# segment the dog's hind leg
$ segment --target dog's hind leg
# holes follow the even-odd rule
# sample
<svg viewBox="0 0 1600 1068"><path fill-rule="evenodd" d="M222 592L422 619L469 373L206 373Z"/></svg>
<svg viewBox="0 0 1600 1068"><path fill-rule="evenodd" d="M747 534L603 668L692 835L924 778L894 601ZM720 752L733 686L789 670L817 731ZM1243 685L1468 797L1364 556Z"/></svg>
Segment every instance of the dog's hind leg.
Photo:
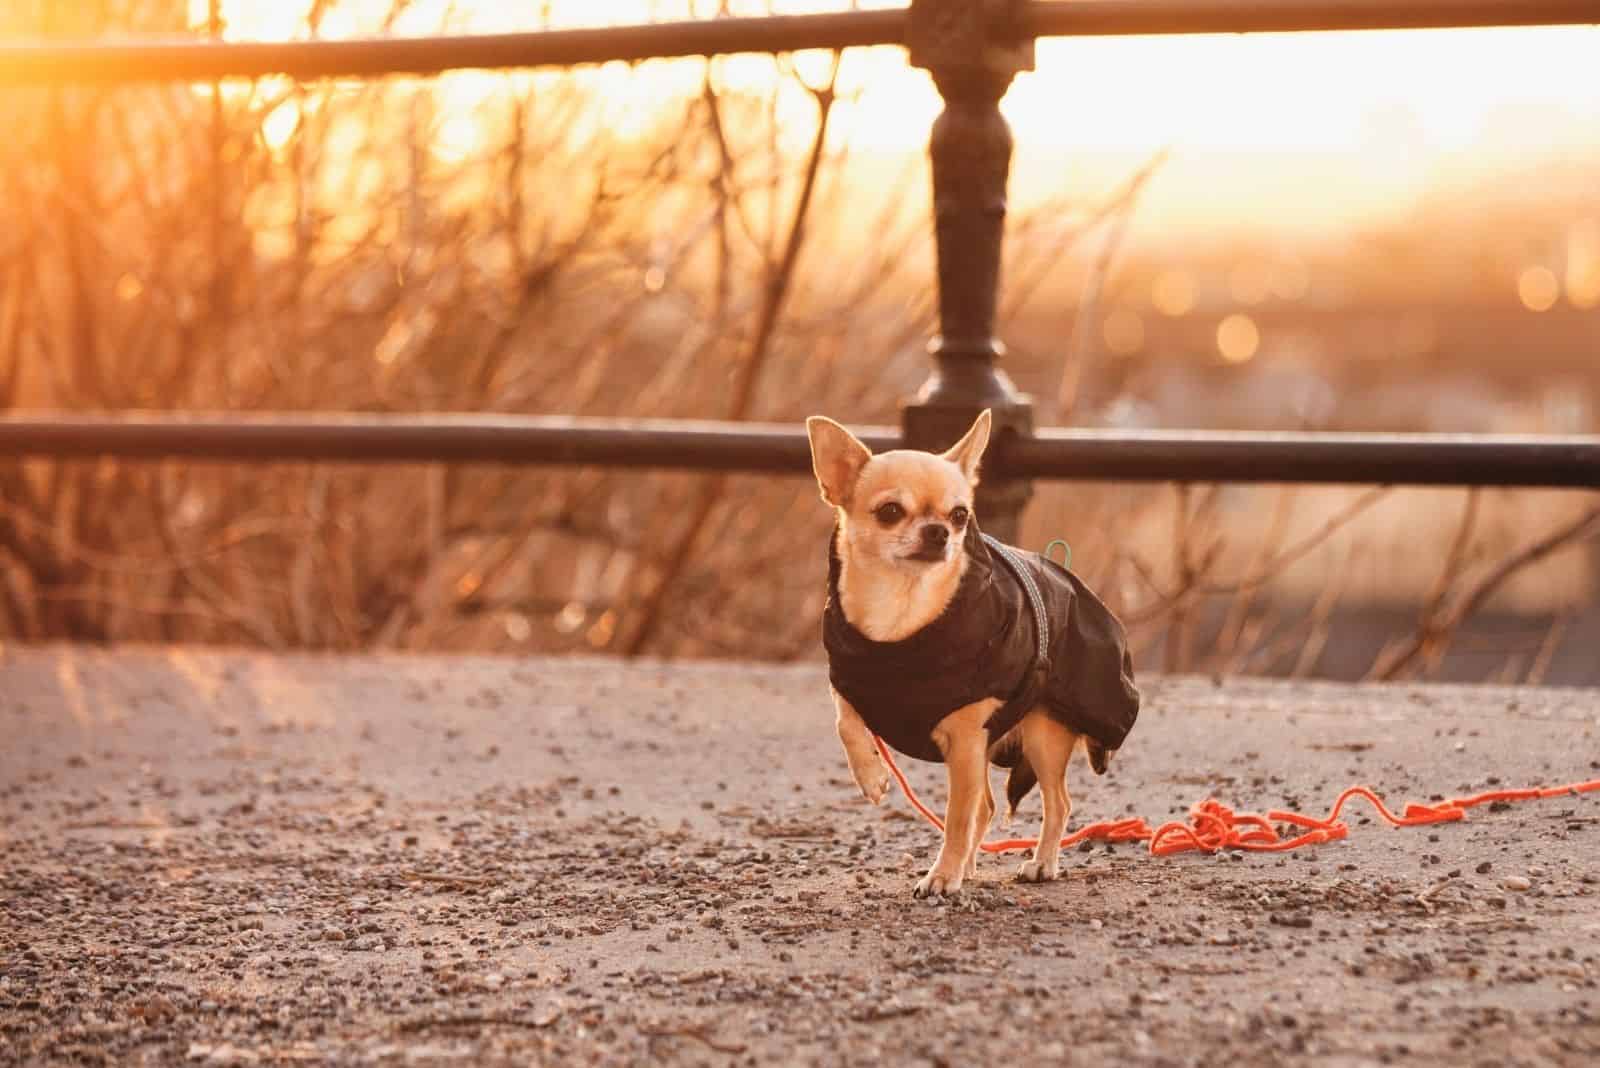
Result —
<svg viewBox="0 0 1600 1068"><path fill-rule="evenodd" d="M1052 718L1040 708L1026 716L1021 725L1023 754L1037 776L1044 808L1039 837L1033 858L1020 866L1017 876L1020 881L1051 881L1058 876L1059 843L1071 814L1071 803L1066 781L1067 764L1078 741L1078 735Z"/></svg>

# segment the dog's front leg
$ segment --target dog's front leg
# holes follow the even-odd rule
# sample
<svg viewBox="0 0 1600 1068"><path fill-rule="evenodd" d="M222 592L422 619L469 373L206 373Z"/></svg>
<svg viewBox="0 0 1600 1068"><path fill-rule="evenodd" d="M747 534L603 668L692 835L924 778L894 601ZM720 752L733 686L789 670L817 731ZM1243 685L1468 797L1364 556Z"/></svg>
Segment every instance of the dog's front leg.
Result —
<svg viewBox="0 0 1600 1068"><path fill-rule="evenodd" d="M857 711L841 694L834 690L833 696L836 707L836 729L854 779L868 801L873 804L881 802L888 790L890 776L869 730Z"/></svg>
<svg viewBox="0 0 1600 1068"><path fill-rule="evenodd" d="M976 828L971 841L971 846L965 870L965 877L970 879L976 876L977 859L981 843L987 834L996 810L991 787L988 777L988 766L986 757L984 774L980 789Z"/></svg>
<svg viewBox="0 0 1600 1068"><path fill-rule="evenodd" d="M935 863L915 889L915 895L952 894L959 891L968 870L980 831L979 820L988 788L987 773L988 736L984 726L999 701L988 699L965 707L945 718L934 730L933 738L944 756L949 780L949 790L943 843Z"/></svg>

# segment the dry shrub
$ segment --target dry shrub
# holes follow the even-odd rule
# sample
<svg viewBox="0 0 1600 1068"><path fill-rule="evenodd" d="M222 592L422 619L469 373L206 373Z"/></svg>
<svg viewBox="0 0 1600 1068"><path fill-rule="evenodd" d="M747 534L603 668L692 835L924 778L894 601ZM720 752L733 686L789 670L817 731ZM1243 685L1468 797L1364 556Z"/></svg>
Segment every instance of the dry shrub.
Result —
<svg viewBox="0 0 1600 1068"><path fill-rule="evenodd" d="M301 85L273 78L218 93L175 87L8 92L0 100L8 135L0 147L0 405L69 409L452 411L791 420L822 410L858 422L895 422L895 406L927 373L920 345L932 328L926 178L917 159L889 178L824 131L837 100L827 73L776 59L787 101L726 86L717 63L691 63L699 88L620 117L614 70ZM807 481L589 470L104 462L0 465L0 633L24 639L226 642L275 648L597 650L789 659L814 654L828 516ZM1345 527L1339 509L1295 510L1278 490L1042 488L1025 540L1071 535L1085 569L1169 669L1312 671L1361 544L1328 540ZM1114 258L1102 244L1075 258L1081 239L1126 219L1142 179L1100 203L1053 201L1012 220L1007 311L1051 330L1062 305L1038 308L1046 281L1092 307ZM39 1L0 13L0 34L182 30L186 3L63 5ZM1414 644L1385 654L1394 673L1436 663L1451 631L1510 576L1476 589L1495 563L1460 552L1436 586ZM1064 378L1059 354L1037 345L1017 358L1019 376L1046 396L1075 397L1082 376L1107 371L1074 345ZM1294 565L1322 568L1295 619L1267 594ZM1522 566L1593 534L1585 519Z"/></svg>

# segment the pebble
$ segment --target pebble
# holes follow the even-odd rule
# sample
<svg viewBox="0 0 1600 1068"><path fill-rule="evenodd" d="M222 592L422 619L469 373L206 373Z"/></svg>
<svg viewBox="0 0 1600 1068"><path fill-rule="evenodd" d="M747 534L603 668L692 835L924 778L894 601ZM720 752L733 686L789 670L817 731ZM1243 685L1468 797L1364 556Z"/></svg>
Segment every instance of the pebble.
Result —
<svg viewBox="0 0 1600 1068"><path fill-rule="evenodd" d="M1533 884L1529 878L1521 876L1507 876L1502 881L1502 885L1505 889L1515 891L1522 892L1530 890Z"/></svg>

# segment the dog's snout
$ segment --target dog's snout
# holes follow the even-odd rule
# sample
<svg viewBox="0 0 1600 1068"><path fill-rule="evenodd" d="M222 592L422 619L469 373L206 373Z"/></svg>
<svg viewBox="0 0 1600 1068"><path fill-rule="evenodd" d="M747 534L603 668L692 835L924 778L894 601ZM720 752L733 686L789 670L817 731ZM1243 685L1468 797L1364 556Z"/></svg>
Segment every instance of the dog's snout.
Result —
<svg viewBox="0 0 1600 1068"><path fill-rule="evenodd" d="M930 523L923 526L920 533L923 544L931 548L944 548L949 541L949 529L941 523Z"/></svg>

